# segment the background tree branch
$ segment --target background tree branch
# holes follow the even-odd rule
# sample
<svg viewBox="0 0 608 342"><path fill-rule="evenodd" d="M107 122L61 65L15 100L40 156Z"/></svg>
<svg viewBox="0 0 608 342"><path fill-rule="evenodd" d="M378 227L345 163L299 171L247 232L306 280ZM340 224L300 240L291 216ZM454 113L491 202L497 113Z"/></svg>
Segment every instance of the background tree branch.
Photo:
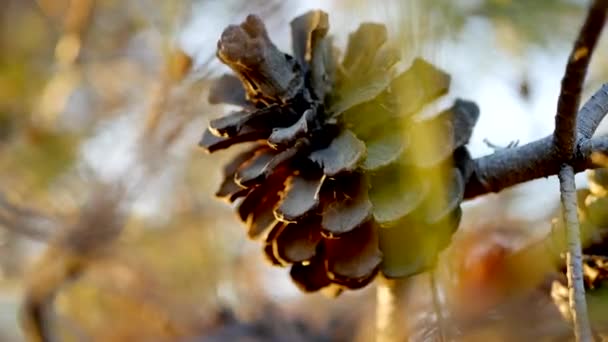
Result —
<svg viewBox="0 0 608 342"><path fill-rule="evenodd" d="M0 193L0 226L9 231L15 233L33 240L46 241L59 229L60 222L54 218L45 215L30 208L25 208L17 205L8 200L4 194Z"/></svg>
<svg viewBox="0 0 608 342"><path fill-rule="evenodd" d="M126 220L126 215L120 207L124 194L124 190L111 186L101 184L80 210L78 220L75 224L58 231L49 239L47 249L37 261L28 278L23 304L21 308L21 321L26 335L29 341L39 341L43 342L56 340L54 329L54 301L59 291L68 283L77 279L84 273L91 262L105 253L119 236Z"/></svg>

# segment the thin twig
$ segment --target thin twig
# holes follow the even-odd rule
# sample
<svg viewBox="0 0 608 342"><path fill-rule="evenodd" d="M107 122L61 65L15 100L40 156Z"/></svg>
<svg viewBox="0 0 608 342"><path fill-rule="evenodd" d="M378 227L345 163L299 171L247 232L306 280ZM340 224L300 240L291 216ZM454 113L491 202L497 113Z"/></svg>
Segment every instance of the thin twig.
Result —
<svg viewBox="0 0 608 342"><path fill-rule="evenodd" d="M377 294L376 311L376 342L389 342L402 341L406 340L406 336L405 321L402 312L403 307L404 293L408 284L413 280L409 279L387 279L379 276L376 290Z"/></svg>
<svg viewBox="0 0 608 342"><path fill-rule="evenodd" d="M506 188L528 181L557 174L560 170L561 162L554 149L553 136L549 136L524 145L512 148L498 150L494 153L474 160L474 174L467 180L465 198L471 198L493 192L498 192ZM604 85L587 101L578 114L577 125L580 132L576 145L574 156L570 162L577 172L594 166L591 160L591 152L608 152L608 146L604 141L597 138L589 140L608 111L608 86Z"/></svg>
<svg viewBox="0 0 608 342"><path fill-rule="evenodd" d="M605 83L585 104L578 113L577 126L578 131L583 137L588 139L591 138L602 120L608 112L608 101L605 100L608 98L608 83Z"/></svg>
<svg viewBox="0 0 608 342"><path fill-rule="evenodd" d="M469 199L486 194L499 192L512 186L536 179L558 175L561 163L554 150L552 135L546 137L518 147L496 151L492 154L478 158L474 160L474 172L467 182L465 189L465 199ZM608 137L597 137L590 139L579 137L575 156L570 163L576 172L584 171L585 169L601 167L593 162L591 157L594 152L608 154ZM608 103L608 96L605 96L605 103Z"/></svg>
<svg viewBox="0 0 608 342"><path fill-rule="evenodd" d="M579 107L579 103L583 85L587 70L592 54L600 35L606 19L606 8L608 8L608 1L604 0L597 0L592 3L569 58L565 73L562 80L560 94L558 100L557 113L555 117L555 123L554 139L558 155L565 160L570 159L574 154L577 135L576 128L577 121L576 116Z"/></svg>
<svg viewBox="0 0 608 342"><path fill-rule="evenodd" d="M436 279L436 269L434 269L429 272L429 277L431 289L432 297L432 304L436 319L436 323L439 336L439 341L443 342L447 341L445 324L443 314L443 309L440 298L438 285Z"/></svg>
<svg viewBox="0 0 608 342"><path fill-rule="evenodd" d="M563 207L563 218L566 224L568 253L567 254L567 272L569 295L569 302L570 310L574 327L574 331L577 341L592 341L592 334L586 304L582 262L582 249L581 245L577 207L576 189L574 179L574 169L569 165L564 165L559 173L561 200Z"/></svg>

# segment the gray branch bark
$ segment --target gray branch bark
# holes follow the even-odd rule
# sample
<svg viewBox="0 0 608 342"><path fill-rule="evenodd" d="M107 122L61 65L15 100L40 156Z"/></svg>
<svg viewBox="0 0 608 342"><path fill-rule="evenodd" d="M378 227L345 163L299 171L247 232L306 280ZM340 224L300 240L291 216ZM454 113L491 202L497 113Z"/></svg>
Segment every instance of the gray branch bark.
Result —
<svg viewBox="0 0 608 342"><path fill-rule="evenodd" d="M568 160L573 156L576 145L577 132L576 128L577 124L577 113L584 80L590 60L602 30L606 17L607 0L595 0L589 9L585 20L570 55L562 81L561 86L560 94L558 98L557 113L555 117L555 126L554 137L556 150L559 156L564 160Z"/></svg>
<svg viewBox="0 0 608 342"><path fill-rule="evenodd" d="M576 188L574 176L575 172L592 166L591 155L595 152L605 152L608 143L606 138L591 140L593 134L608 109L608 90L606 84L589 100L577 115L583 84L591 57L605 23L608 9L608 0L594 0L591 5L570 55L562 81L555 120L555 129L553 135L519 148L505 150L483 158L476 160L473 175L467 183L465 197L469 198L486 192L496 192L506 187L523 182L527 178L532 179L559 174L562 210L566 228L568 245L567 260L567 271L570 309L573 319L574 333L577 341L592 341L593 337L587 311L582 264L582 254L577 207Z"/></svg>
<svg viewBox="0 0 608 342"><path fill-rule="evenodd" d="M608 83L605 83L585 104L579 112L577 120L577 126L579 134L586 139L590 139L604 117L608 111L608 101L605 100L608 98Z"/></svg>
<svg viewBox="0 0 608 342"><path fill-rule="evenodd" d="M608 0L595 0L589 9L587 16L572 50L563 79L559 97L554 134L555 151L563 164L559 173L560 188L563 217L566 228L568 245L567 260L567 272L569 296L569 304L576 341L592 341L593 339L587 308L583 276L582 253L577 205L576 188L573 168L571 164L578 144L577 115L583 84L592 55L604 25L608 8ZM584 133L591 136L594 131L588 130Z"/></svg>

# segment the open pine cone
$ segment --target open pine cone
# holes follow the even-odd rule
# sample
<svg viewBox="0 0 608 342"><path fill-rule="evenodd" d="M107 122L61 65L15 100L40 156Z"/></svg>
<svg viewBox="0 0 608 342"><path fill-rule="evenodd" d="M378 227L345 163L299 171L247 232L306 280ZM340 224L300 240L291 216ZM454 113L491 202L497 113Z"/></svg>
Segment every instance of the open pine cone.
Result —
<svg viewBox="0 0 608 342"><path fill-rule="evenodd" d="M243 142L251 143L224 168L224 180L216 195L231 202L238 201L236 209L252 238L264 236L264 252L274 265L291 265L290 276L303 291L316 291L326 287L357 289L366 286L380 270L386 277L402 277L419 273L432 266L439 251L447 245L460 220L465 181L471 173L471 159L465 147L479 114L478 107L472 102L457 100L452 107L425 121L418 114L424 105L448 92L450 76L419 58L404 72L398 73L399 52L387 42L386 28L381 24L364 23L350 37L344 56L340 63L328 32L328 15L321 11L312 11L292 20L293 56L280 52L270 40L264 25L258 17L250 14L240 26L232 25L225 29L218 43L217 57L235 72L236 76L225 75L215 82L210 92L210 102L237 105L243 109L211 121L199 144L210 153Z"/></svg>

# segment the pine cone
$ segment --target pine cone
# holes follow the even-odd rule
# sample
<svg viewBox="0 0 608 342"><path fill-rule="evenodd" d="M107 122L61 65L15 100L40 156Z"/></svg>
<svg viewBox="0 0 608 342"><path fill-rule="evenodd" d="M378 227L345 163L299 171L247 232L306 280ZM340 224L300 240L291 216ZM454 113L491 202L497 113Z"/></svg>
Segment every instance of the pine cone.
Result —
<svg viewBox="0 0 608 342"><path fill-rule="evenodd" d="M428 103L448 92L450 76L419 58L404 72L397 74L399 54L387 41L387 31L382 24L364 23L351 36L340 64L328 33L328 15L321 11L311 11L291 21L294 56L283 53L272 43L261 20L252 14L240 25L226 28L218 43L217 57L235 72L236 76L224 75L214 83L210 92L209 102L237 105L243 109L211 121L199 144L210 153L239 143L250 142L249 146L224 168L224 180L216 195L231 202L239 201L236 207L239 216L247 226L250 238L264 236L264 251L273 265L291 265L291 277L303 291L316 291L326 287L355 289L365 286L381 271L388 277L403 277L421 272L433 265L438 252L446 246L459 223L465 182L471 172L471 159L465 147L479 114L478 107L472 102L457 100L452 107L425 121L416 115Z"/></svg>

